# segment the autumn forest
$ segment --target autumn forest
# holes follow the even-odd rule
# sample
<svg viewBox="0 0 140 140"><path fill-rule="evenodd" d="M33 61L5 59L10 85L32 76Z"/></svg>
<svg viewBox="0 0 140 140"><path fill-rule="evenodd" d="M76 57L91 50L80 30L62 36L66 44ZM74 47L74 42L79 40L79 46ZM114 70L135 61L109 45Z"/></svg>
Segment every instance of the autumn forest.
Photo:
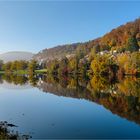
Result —
<svg viewBox="0 0 140 140"><path fill-rule="evenodd" d="M33 56L33 59L30 61L16 61L4 63L1 59L0 64L0 73L19 73L26 74L24 73L35 74L36 72L40 73L44 73L51 74L55 76L72 75L76 75L80 77L85 77L89 79L94 75L102 76L117 77L122 77L125 75L133 75L138 76L140 72L140 19L137 19L133 22L129 22L126 24L119 27L104 35L103 37L83 43L78 43L59 46L50 49L46 49Z"/></svg>

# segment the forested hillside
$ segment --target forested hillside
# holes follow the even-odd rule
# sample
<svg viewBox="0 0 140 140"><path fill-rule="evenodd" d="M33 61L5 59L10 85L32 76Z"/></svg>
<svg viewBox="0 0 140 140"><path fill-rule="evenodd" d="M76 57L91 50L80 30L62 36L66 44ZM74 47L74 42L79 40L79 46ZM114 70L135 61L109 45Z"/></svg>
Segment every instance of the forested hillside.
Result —
<svg viewBox="0 0 140 140"><path fill-rule="evenodd" d="M107 50L109 51L112 50L112 51L115 50L119 52L131 51L129 52L137 51L139 50L140 42L140 18L132 22L128 22L128 23L119 27L104 35L103 37L93 40L83 43L77 43L73 44L63 45L48 49L46 49L40 52L33 57L37 60L41 60L41 59L45 60L59 59L65 56L71 57L69 56L78 53L80 50L85 56L88 54L89 54L92 48L96 48L96 52Z"/></svg>
<svg viewBox="0 0 140 140"><path fill-rule="evenodd" d="M10 63L3 64L1 61L0 68L1 71L12 72L22 70L30 72L28 73L33 73L37 70L45 70L46 73L55 75L56 76L62 76L75 75L88 78L92 75L98 75L115 77L118 76L120 77L124 75L140 75L140 22L140 18L133 21L135 22L130 22L117 28L106 34L103 37L83 43L78 43L58 46L53 48L43 50L37 54L33 57L35 60L29 62L17 61Z"/></svg>

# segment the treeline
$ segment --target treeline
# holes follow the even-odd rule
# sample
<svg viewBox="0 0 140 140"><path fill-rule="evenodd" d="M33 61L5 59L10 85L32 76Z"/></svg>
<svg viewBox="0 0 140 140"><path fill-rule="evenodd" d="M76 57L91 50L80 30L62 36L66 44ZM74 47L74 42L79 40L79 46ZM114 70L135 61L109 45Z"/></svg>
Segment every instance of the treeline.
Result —
<svg viewBox="0 0 140 140"><path fill-rule="evenodd" d="M114 55L110 53L106 53L102 55L94 53L91 53L89 57L89 58L82 57L81 55L76 56L68 59L69 58L65 57L64 58L60 60L56 60L50 61L45 64L45 68L46 68L48 73L55 75L76 75L89 78L93 75L110 76L114 77L116 76L131 75L138 75L140 72L140 53L136 51L137 52L129 53L131 52L123 53L117 53Z"/></svg>
<svg viewBox="0 0 140 140"><path fill-rule="evenodd" d="M45 64L45 68L48 70L46 71L50 74L63 76L61 75L75 75L86 76L88 75L88 71L90 67L90 62L86 59L84 59L81 53L75 56L70 58L64 57L60 60L55 59L55 60L50 61L46 63Z"/></svg>
<svg viewBox="0 0 140 140"><path fill-rule="evenodd" d="M89 78L93 75L97 75L122 76L127 74L132 75L136 75L140 73L140 19L138 19L133 22L130 22L115 29L105 35L101 38L83 43L74 43L76 44L58 46L50 49L47 49L41 52L34 56L34 60L29 62L23 61L18 61L10 62L3 64L0 60L0 70L7 72L13 72L21 70L27 71L31 73L34 73L36 69L46 69L48 74L58 75L62 76L63 75L76 75Z"/></svg>
<svg viewBox="0 0 140 140"><path fill-rule="evenodd" d="M125 75L137 75L140 71L140 53L138 52L134 52L132 53L129 52L125 53L119 53L115 55L107 54L101 55L103 56L98 55L97 54L91 62L91 69L92 69L94 74L96 75L113 74L117 74L118 76Z"/></svg>
<svg viewBox="0 0 140 140"><path fill-rule="evenodd" d="M140 46L140 19L136 19L134 22L130 22L115 29L100 38L83 43L79 43L75 44L59 46L49 49L47 49L41 52L34 57L36 60L41 61L39 60L44 60L42 66L43 68L47 69L47 72L56 75L78 74L83 76L87 76L90 77L90 75L108 75L115 76L117 75L122 76L126 74L133 75L137 75L140 71L140 52L139 54Z"/></svg>
<svg viewBox="0 0 140 140"><path fill-rule="evenodd" d="M80 77L89 78L93 76L93 75L108 76L115 77L115 76L132 75L138 75L140 72L140 52L136 51L131 53L132 52L122 53L117 53L113 54L109 52L107 52L101 55L100 53L95 53L97 52L92 51L88 57L84 57L83 52L76 53L78 54L70 58L64 57L60 60L54 59L56 60L49 61L42 63L38 63L37 61L33 60L29 62L25 61L18 61L8 62L4 64L1 60L0 63L0 70L5 72L8 73L12 72L13 73L20 72L24 72L32 74L34 74L36 70L46 69L46 73L51 74L55 76L66 76L71 75Z"/></svg>
<svg viewBox="0 0 140 140"><path fill-rule="evenodd" d="M21 61L15 61L4 63L1 59L0 61L0 71L4 71L6 73L15 73L20 71L21 72L29 72L30 74L34 73L34 72L37 68L37 62L35 60L29 61L19 60Z"/></svg>

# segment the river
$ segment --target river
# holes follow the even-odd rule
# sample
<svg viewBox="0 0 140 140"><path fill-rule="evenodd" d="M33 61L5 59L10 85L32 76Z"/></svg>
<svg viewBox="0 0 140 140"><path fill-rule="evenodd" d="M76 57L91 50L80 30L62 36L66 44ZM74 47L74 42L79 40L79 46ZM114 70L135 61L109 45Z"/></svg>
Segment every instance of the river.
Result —
<svg viewBox="0 0 140 140"><path fill-rule="evenodd" d="M94 77L90 80L80 80L76 78L66 78L68 77L59 78L49 77L40 75L32 77L26 75L22 76L9 75L11 76L0 75L0 122L7 122L16 126L8 129L13 133L17 133L20 135L27 135L31 138L37 139L62 138L64 139L69 138L77 138L81 139L88 138L105 139L114 138L140 138L140 79L132 77L128 77L118 81L114 82L103 79L98 77Z"/></svg>

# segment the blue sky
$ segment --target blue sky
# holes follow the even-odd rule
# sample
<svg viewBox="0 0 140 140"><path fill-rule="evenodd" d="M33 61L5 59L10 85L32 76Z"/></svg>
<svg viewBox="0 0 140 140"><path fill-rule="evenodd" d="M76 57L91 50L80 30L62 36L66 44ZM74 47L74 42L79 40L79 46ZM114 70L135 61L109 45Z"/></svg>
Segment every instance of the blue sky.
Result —
<svg viewBox="0 0 140 140"><path fill-rule="evenodd" d="M82 42L94 39L103 35L108 32L114 28L127 22L132 21L140 16L140 10L139 12L140 5L140 1L114 1L116 2L110 1L88 1L83 1L21 1L8 1L4 2L0 1L0 53L10 51L29 51L35 53L43 49L52 47L57 45L78 42Z"/></svg>

